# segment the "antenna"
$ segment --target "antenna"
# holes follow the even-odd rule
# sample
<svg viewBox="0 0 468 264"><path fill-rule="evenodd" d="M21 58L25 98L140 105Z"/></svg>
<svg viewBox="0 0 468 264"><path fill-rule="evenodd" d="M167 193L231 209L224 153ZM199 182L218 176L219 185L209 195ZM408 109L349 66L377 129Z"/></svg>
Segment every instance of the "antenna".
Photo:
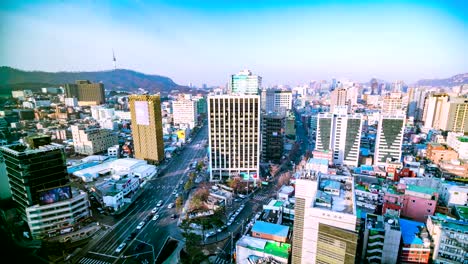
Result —
<svg viewBox="0 0 468 264"><path fill-rule="evenodd" d="M115 54L113 49L112 48L113 58L114 70L116 70L116 59Z"/></svg>

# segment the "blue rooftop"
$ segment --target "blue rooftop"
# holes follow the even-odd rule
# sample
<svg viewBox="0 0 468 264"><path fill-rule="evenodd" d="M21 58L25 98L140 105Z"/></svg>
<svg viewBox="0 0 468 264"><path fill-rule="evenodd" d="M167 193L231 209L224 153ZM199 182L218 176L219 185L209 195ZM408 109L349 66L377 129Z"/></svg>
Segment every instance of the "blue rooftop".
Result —
<svg viewBox="0 0 468 264"><path fill-rule="evenodd" d="M92 161L90 162L89 162L81 164L74 166L67 167L67 172L70 174L72 174L77 171L91 167L95 166L101 163L98 161Z"/></svg>
<svg viewBox="0 0 468 264"><path fill-rule="evenodd" d="M289 227L287 226L280 225L262 221L256 221L252 228L252 232L267 234L283 237L287 237L289 231Z"/></svg>
<svg viewBox="0 0 468 264"><path fill-rule="evenodd" d="M328 165L328 161L327 159L317 158L310 158L308 161L308 163L323 165Z"/></svg>
<svg viewBox="0 0 468 264"><path fill-rule="evenodd" d="M416 244L423 245L423 242L420 237L418 237L419 230L418 226L424 226L424 223L414 221L405 219L400 219L400 227L404 244Z"/></svg>

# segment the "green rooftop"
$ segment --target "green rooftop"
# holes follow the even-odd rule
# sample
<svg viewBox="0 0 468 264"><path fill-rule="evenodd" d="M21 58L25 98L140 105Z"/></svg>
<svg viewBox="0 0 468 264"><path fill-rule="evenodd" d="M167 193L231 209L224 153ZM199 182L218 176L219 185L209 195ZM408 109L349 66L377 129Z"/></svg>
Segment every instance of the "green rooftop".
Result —
<svg viewBox="0 0 468 264"><path fill-rule="evenodd" d="M426 187L415 185L408 185L406 189L407 190L422 193L432 195L435 193L437 193L437 190L433 188Z"/></svg>
<svg viewBox="0 0 468 264"><path fill-rule="evenodd" d="M464 221L468 221L468 206L455 206L455 209L457 214L460 218L460 219Z"/></svg>
<svg viewBox="0 0 468 264"><path fill-rule="evenodd" d="M464 143L468 143L468 136L464 136L462 137L458 137L458 139L459 141Z"/></svg>
<svg viewBox="0 0 468 264"><path fill-rule="evenodd" d="M278 207L282 206L284 203L283 201L276 201L273 206Z"/></svg>
<svg viewBox="0 0 468 264"><path fill-rule="evenodd" d="M266 242L264 250L264 252L272 255L287 259L289 256L289 251L291 247L291 245L287 243L271 242Z"/></svg>

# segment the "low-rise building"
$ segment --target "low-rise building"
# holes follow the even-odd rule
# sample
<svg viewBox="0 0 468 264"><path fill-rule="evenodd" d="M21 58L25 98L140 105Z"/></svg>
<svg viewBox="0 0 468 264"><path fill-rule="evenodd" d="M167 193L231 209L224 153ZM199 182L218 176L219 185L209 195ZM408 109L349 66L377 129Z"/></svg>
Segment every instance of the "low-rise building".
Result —
<svg viewBox="0 0 468 264"><path fill-rule="evenodd" d="M236 263L241 264L249 263L249 259L253 259L253 256L258 256L254 259L262 258L266 259L271 258L275 261L281 263L287 264L289 257L291 248L291 244L272 241L264 239L247 236L243 236L237 241L236 246Z"/></svg>
<svg viewBox="0 0 468 264"><path fill-rule="evenodd" d="M444 144L441 144L432 142L427 145L427 158L431 160L433 163L438 164L442 161L449 161L454 159L458 159L458 154L455 150L448 146Z"/></svg>
<svg viewBox="0 0 468 264"><path fill-rule="evenodd" d="M90 206L87 194L84 192L72 189L70 198L65 200L60 201L53 203L41 205L39 204L26 208L26 213L28 225L33 239L42 239L62 235L79 229L82 222L91 216Z"/></svg>
<svg viewBox="0 0 468 264"><path fill-rule="evenodd" d="M405 191L403 199L403 205L401 211L401 216L416 220L416 221L425 222L428 216L434 215L437 204L439 194L437 189L426 187L414 185L407 185Z"/></svg>
<svg viewBox="0 0 468 264"><path fill-rule="evenodd" d="M261 221L256 221L252 228L251 232L251 236L254 237L270 240L283 243L288 241L289 233L289 227L287 226Z"/></svg>
<svg viewBox="0 0 468 264"><path fill-rule="evenodd" d="M401 232L399 222L399 218L391 215L386 215L382 216L373 214L367 214L366 216L362 242L363 246L361 257L362 263L384 263L388 264L397 263L401 239Z"/></svg>
<svg viewBox="0 0 468 264"><path fill-rule="evenodd" d="M107 129L91 128L84 125L73 125L71 127L75 152L81 154L87 155L91 155L102 152L107 151L108 148L117 144L118 144L118 138L117 134Z"/></svg>
<svg viewBox="0 0 468 264"><path fill-rule="evenodd" d="M430 259L431 249L431 245L428 232L426 227L424 223L404 219L400 219L400 225L402 237L402 242L401 253L399 263L429 263Z"/></svg>

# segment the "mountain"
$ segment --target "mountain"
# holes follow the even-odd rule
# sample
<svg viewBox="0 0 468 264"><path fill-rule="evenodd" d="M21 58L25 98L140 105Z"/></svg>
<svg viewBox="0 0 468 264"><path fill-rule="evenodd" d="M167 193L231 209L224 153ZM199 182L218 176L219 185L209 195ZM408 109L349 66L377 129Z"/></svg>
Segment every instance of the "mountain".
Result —
<svg viewBox="0 0 468 264"><path fill-rule="evenodd" d="M77 80L89 80L93 82L102 82L106 90L113 90L134 91L139 88L143 88L151 93L161 92L161 94L167 94L174 90L189 92L191 88L177 84L171 79L164 76L143 74L143 73L125 69L121 69L105 71L81 72L54 72L32 71L24 71L4 66L0 66L0 84L1 94L6 92L3 90L27 89L31 89L50 86L62 85L66 83L73 83Z"/></svg>
<svg viewBox="0 0 468 264"><path fill-rule="evenodd" d="M421 86L447 86L445 87L458 86L464 84L468 84L468 73L462 73L464 74L460 74L444 79L424 79L417 81L416 85Z"/></svg>

